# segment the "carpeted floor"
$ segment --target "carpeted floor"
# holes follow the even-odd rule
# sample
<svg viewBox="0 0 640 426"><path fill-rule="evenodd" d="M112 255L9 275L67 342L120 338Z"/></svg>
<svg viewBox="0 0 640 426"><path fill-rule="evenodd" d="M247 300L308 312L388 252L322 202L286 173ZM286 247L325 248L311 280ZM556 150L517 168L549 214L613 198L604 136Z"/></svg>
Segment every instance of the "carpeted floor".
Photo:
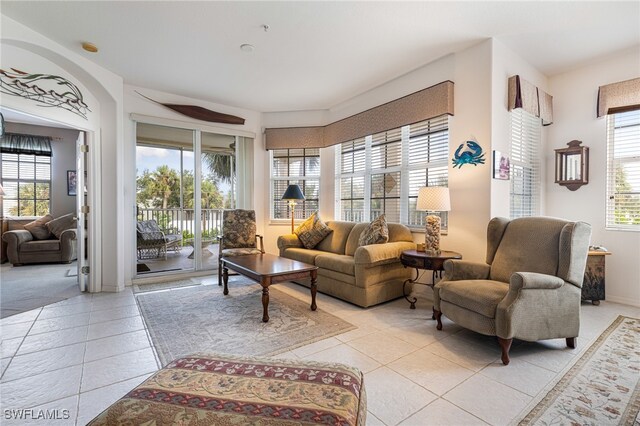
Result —
<svg viewBox="0 0 640 426"><path fill-rule="evenodd" d="M77 276L67 276L67 271L76 269L76 262L70 264L29 265L14 267L9 263L2 264L0 268L0 317L3 318L70 298L81 294L77 281Z"/></svg>
<svg viewBox="0 0 640 426"><path fill-rule="evenodd" d="M523 425L640 425L640 319L619 316L613 323L580 357L576 362L530 411L519 424Z"/></svg>
<svg viewBox="0 0 640 426"><path fill-rule="evenodd" d="M230 284L230 293L227 297L222 294L222 287L210 285L137 295L138 303L159 357L163 365L175 358L198 352L214 352L232 354L273 355L354 329L353 325L322 310L322 305L315 311L310 311L310 301L304 302L277 290L277 286L270 286L269 323L262 323L261 285L243 279Z"/></svg>

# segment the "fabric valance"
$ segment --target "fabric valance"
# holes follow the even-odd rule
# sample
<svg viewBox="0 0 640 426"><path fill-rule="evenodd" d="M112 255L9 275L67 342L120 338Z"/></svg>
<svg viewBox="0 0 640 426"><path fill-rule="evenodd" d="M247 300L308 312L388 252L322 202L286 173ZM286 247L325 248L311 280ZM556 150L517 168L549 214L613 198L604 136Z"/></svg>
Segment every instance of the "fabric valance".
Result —
<svg viewBox="0 0 640 426"><path fill-rule="evenodd" d="M640 78L633 79L611 84L600 86L598 91L597 112L597 117L601 117L605 115L635 110L640 109Z"/></svg>
<svg viewBox="0 0 640 426"><path fill-rule="evenodd" d="M453 115L454 111L454 82L446 81L368 110L324 126L285 128L267 128L265 132L266 150L289 148L322 148L422 121L446 114Z"/></svg>
<svg viewBox="0 0 640 426"><path fill-rule="evenodd" d="M52 157L51 138L52 137L9 133L5 133L0 140L0 152L5 153L19 154L38 155Z"/></svg>
<svg viewBox="0 0 640 426"><path fill-rule="evenodd" d="M536 86L520 77L518 74L509 78L508 83L508 111L517 108L521 108L527 112L541 119L543 127L553 123L553 97Z"/></svg>

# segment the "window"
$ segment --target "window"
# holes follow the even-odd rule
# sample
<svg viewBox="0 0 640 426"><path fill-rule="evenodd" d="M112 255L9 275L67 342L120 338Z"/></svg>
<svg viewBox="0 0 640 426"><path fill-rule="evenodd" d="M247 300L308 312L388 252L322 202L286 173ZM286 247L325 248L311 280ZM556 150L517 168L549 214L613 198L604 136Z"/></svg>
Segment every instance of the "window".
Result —
<svg viewBox="0 0 640 426"><path fill-rule="evenodd" d="M51 166L51 157L37 155L1 153L2 171L2 183L5 193L3 197L3 216L44 216L50 212Z"/></svg>
<svg viewBox="0 0 640 426"><path fill-rule="evenodd" d="M540 159L541 127L540 119L518 107L511 111L511 179L510 204L510 215L512 219L522 217L535 216L540 214Z"/></svg>
<svg viewBox="0 0 640 426"><path fill-rule="evenodd" d="M612 114L607 116L607 144L608 148L607 161L607 189L606 226L610 229L622 229L640 231L640 110Z"/></svg>
<svg viewBox="0 0 640 426"><path fill-rule="evenodd" d="M424 186L448 186L448 155L449 151L448 116L444 115L437 118L343 143L337 149L337 169L338 175L336 189L338 204L337 216L342 220L361 222L370 221L384 213L388 221L402 223L412 227L423 229L425 213L416 210L417 195L420 188ZM440 213L443 220L443 229L446 229L447 213Z"/></svg>
<svg viewBox="0 0 640 426"><path fill-rule="evenodd" d="M308 217L319 209L320 163L320 156L318 147L311 149L278 149L271 151L271 185L272 205L271 219L285 219L290 218L290 207L288 202L281 199L289 184L298 184L302 190L305 197L304 201L296 203L295 214L295 219L303 219Z"/></svg>

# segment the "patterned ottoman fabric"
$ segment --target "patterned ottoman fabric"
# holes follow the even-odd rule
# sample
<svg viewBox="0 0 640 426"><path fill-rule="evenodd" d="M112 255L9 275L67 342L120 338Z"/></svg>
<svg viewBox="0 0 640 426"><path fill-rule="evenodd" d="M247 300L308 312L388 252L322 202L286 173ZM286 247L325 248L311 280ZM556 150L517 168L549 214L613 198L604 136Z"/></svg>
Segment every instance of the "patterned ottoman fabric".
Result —
<svg viewBox="0 0 640 426"><path fill-rule="evenodd" d="M366 397L362 374L358 369L340 364L207 354L196 354L175 360L134 389L91 421L90 425L152 424L157 425L306 425L315 424L364 426L366 421Z"/></svg>

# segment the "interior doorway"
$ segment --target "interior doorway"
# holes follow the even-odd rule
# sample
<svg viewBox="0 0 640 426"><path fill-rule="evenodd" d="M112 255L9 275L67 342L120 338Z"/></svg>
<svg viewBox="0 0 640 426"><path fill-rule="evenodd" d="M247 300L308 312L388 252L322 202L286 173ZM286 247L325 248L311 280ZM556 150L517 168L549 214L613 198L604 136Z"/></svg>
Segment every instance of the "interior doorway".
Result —
<svg viewBox="0 0 640 426"><path fill-rule="evenodd" d="M85 268L83 273L82 266L88 266L89 254L87 243L90 239L87 215L80 207L86 206L91 184L88 178L87 153L80 148L84 145L85 131L39 117L0 107L5 121L5 134L2 139L2 149L0 153L0 183L3 188L4 195L0 196L0 209L2 228L2 284L0 290L0 314L3 318L78 295L86 289L89 269Z"/></svg>

